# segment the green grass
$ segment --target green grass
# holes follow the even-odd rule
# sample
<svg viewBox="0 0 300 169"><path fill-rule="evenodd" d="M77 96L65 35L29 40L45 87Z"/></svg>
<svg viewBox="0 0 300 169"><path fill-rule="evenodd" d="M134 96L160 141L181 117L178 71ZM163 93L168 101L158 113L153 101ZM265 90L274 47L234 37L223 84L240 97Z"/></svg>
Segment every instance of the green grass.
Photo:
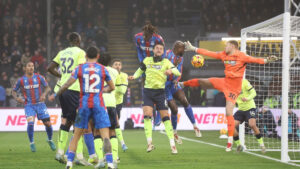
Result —
<svg viewBox="0 0 300 169"><path fill-rule="evenodd" d="M127 152L123 153L120 149L119 155L121 159L121 163L119 165L119 169L194 169L202 168L207 169L235 169L239 168L246 169L283 169L299 168L259 157L244 153L237 154L233 152L226 153L224 149L203 144L183 140L183 144L177 146L179 154L177 155L171 155L171 152L167 136L157 132L153 132L153 141L156 148L152 153L146 153L146 141L143 130L135 130L133 131L125 131L123 132L125 140L129 148ZM12 132L10 133L0 133L0 169L63 169L65 166L54 160L55 152L51 151L46 141L46 132L35 132L35 140L37 152L33 153L30 150L26 132ZM194 139L221 145L226 145L226 140L222 140L218 138L218 132L203 132L203 138L195 138L193 132L189 131L179 131L179 135ZM276 152L268 152L267 155L278 158L280 157L280 153ZM79 168L92 168L90 167L75 166L74 169ZM53 138L57 139L57 133L55 133Z"/></svg>

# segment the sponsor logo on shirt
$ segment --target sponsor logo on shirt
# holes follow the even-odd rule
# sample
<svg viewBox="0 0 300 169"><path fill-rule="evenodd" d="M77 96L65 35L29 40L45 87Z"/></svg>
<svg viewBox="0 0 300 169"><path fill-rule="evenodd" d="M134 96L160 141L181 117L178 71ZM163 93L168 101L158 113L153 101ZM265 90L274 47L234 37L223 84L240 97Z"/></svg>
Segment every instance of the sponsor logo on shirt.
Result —
<svg viewBox="0 0 300 169"><path fill-rule="evenodd" d="M229 64L233 66L236 65L236 61L233 61L228 60L224 61L224 64Z"/></svg>
<svg viewBox="0 0 300 169"><path fill-rule="evenodd" d="M148 65L147 68L153 68L159 70L163 67L160 65Z"/></svg>
<svg viewBox="0 0 300 169"><path fill-rule="evenodd" d="M34 84L36 85L28 85L24 86L24 89L30 89L35 88L39 88L39 84Z"/></svg>

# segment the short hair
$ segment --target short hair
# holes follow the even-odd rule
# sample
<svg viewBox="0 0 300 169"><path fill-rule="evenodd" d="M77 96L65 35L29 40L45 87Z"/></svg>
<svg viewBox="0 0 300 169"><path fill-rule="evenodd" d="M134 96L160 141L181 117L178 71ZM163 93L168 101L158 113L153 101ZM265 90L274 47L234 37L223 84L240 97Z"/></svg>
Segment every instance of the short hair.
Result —
<svg viewBox="0 0 300 169"><path fill-rule="evenodd" d="M79 42L80 36L77 32L72 32L68 34L67 38L70 43L72 43Z"/></svg>
<svg viewBox="0 0 300 169"><path fill-rule="evenodd" d="M122 63L121 59L113 59L111 64L113 65L115 62L118 62Z"/></svg>
<svg viewBox="0 0 300 169"><path fill-rule="evenodd" d="M99 63L105 66L108 66L111 60L111 57L109 53L105 53L103 54L102 54L98 60Z"/></svg>
<svg viewBox="0 0 300 169"><path fill-rule="evenodd" d="M34 62L30 61L27 61L23 66L23 67L27 67L28 64L31 63L34 65Z"/></svg>
<svg viewBox="0 0 300 169"><path fill-rule="evenodd" d="M88 48L87 51L87 57L91 59L92 59L96 58L99 53L100 50L96 47L94 46L92 46Z"/></svg>
<svg viewBox="0 0 300 169"><path fill-rule="evenodd" d="M236 49L238 49L238 45L239 46L237 41L235 40L231 40L227 42L235 46Z"/></svg>
<svg viewBox="0 0 300 169"><path fill-rule="evenodd" d="M153 48L154 48L158 45L160 45L164 47L165 47L164 43L160 42L159 42L155 44Z"/></svg>

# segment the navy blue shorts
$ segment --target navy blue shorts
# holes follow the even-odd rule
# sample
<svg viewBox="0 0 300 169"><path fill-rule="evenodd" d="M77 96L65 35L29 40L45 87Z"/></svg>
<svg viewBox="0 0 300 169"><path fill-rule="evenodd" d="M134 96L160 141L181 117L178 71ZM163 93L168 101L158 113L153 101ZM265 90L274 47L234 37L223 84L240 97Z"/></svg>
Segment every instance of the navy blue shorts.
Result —
<svg viewBox="0 0 300 169"><path fill-rule="evenodd" d="M117 120L117 115L116 108L114 107L107 107L107 110L109 117L111 125L109 128L111 129L115 129L118 123Z"/></svg>
<svg viewBox="0 0 300 169"><path fill-rule="evenodd" d="M59 100L61 105L62 113L62 117L68 119L66 120L75 121L77 110L79 106L80 93L77 91L69 90L67 90L59 96Z"/></svg>
<svg viewBox="0 0 300 169"><path fill-rule="evenodd" d="M143 106L149 106L154 107L154 103L156 106L158 111L159 110L168 110L168 107L165 95L165 90L163 89L150 89L144 88L143 93Z"/></svg>
<svg viewBox="0 0 300 169"><path fill-rule="evenodd" d="M240 121L241 125L244 122L248 122L248 120L252 118L256 118L257 114L257 110L256 108L252 108L252 109L245 111L238 110L234 115L234 119L238 121Z"/></svg>

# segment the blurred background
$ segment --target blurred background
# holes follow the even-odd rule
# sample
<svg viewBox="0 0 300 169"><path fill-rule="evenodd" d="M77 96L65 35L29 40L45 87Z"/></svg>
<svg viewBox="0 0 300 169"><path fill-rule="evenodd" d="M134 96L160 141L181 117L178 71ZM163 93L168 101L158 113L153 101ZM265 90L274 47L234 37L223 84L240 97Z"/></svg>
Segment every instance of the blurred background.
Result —
<svg viewBox="0 0 300 169"><path fill-rule="evenodd" d="M171 48L175 40L190 41L196 46L200 46L212 50L219 51L223 49L224 43L220 40L225 37L239 37L241 29L283 13L283 2L278 0L171 0L44 0L0 0L0 70L1 74L0 81L0 106L5 107L23 107L15 102L11 95L12 88L17 79L23 75L22 65L30 60L34 62L36 71L46 77L51 87L55 85L57 79L47 73L46 67L59 51L68 46L66 38L67 33L75 31L81 34L82 39L81 48L85 49L90 45L95 45L99 47L102 53L107 52L114 58L120 58L123 62L123 71L132 76L139 65L133 36L141 30L146 21L150 20L153 25L157 27L166 44L167 49ZM196 69L189 64L193 53L186 53L184 57L183 75L182 80L198 77L224 77L224 67L221 61L206 58L204 67ZM215 90L201 90L201 88L185 89L188 100L194 106L224 106L225 102L223 94ZM141 106L141 83L130 82L125 99L125 106ZM47 101L48 107L57 107L57 103ZM256 85L264 86L264 82L256 81Z"/></svg>

